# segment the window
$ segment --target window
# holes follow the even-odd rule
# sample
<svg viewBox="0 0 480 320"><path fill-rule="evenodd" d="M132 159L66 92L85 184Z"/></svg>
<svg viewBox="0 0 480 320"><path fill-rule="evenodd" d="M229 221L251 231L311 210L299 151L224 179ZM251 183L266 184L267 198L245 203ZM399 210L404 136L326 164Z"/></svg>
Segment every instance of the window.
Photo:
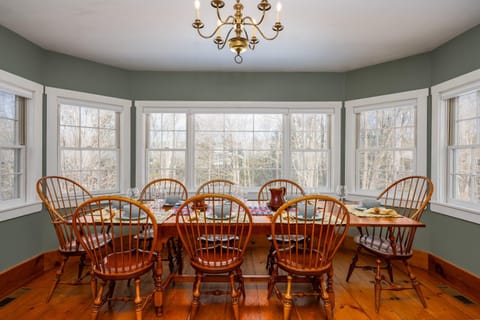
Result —
<svg viewBox="0 0 480 320"><path fill-rule="evenodd" d="M351 101L346 101L346 174L347 188L351 194L368 195L376 195L388 185L398 179L406 176L426 173L426 101L428 90L421 90Z"/></svg>
<svg viewBox="0 0 480 320"><path fill-rule="evenodd" d="M432 157L432 177L436 185L435 199L432 205L433 210L470 221L480 223L480 211L478 207L480 201L480 71L475 71L432 87L432 153L438 157Z"/></svg>
<svg viewBox="0 0 480 320"><path fill-rule="evenodd" d="M39 211L41 207L36 196L35 185L36 181L41 175L42 130L41 126L42 94L42 86L9 73L0 70L0 221Z"/></svg>
<svg viewBox="0 0 480 320"><path fill-rule="evenodd" d="M20 96L2 91L0 91L0 126L2 134L0 137L0 200L8 200L19 199L22 195L21 191L23 178L25 174L22 164L25 152L25 138L24 134L25 126L24 120L25 108L25 98Z"/></svg>
<svg viewBox="0 0 480 320"><path fill-rule="evenodd" d="M146 135L146 161L148 164L146 167L146 181L152 180L156 177L174 177L180 181L185 181L186 140L187 139L186 120L186 114L178 113L149 113L145 115L146 125L149 129Z"/></svg>
<svg viewBox="0 0 480 320"><path fill-rule="evenodd" d="M144 178L136 184L142 184L156 177L171 177L185 182L191 190L208 179L225 178L247 187L258 187L268 180L279 178L292 178L306 188L314 187L325 192L332 192L332 186L338 184L340 155L340 103L270 102L139 102L137 104L137 177Z"/></svg>
<svg viewBox="0 0 480 320"><path fill-rule="evenodd" d="M68 177L80 183L93 194L122 193L128 188L130 176L129 157L130 136L129 131L129 101L106 97L52 88L47 88L48 112L49 125L46 133L52 138L48 147L48 175L55 174Z"/></svg>

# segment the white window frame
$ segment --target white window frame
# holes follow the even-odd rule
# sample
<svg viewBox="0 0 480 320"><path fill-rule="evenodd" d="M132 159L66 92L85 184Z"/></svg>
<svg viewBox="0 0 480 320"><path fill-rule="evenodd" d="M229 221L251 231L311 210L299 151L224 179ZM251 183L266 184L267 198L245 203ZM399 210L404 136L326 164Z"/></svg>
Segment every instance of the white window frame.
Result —
<svg viewBox="0 0 480 320"><path fill-rule="evenodd" d="M70 100L86 106L98 107L99 106L110 106L115 109L120 109L120 133L119 182L119 191L113 194L123 194L130 185L131 170L130 167L130 125L130 117L131 101L123 99L81 92L62 89L50 87L46 87L45 91L47 96L47 169L47 175L59 175L58 164L58 107L60 103Z"/></svg>
<svg viewBox="0 0 480 320"><path fill-rule="evenodd" d="M0 221L3 221L38 212L42 209L41 203L36 192L36 183L42 174L42 106L43 98L43 87L42 85L15 75L2 70L0 70L0 89L27 98L26 105L26 117L25 121L26 131L26 143L23 155L24 173L21 189L21 198L13 200L0 201Z"/></svg>
<svg viewBox="0 0 480 320"><path fill-rule="evenodd" d="M432 211L446 215L478 224L480 224L480 208L466 207L453 202L448 202L448 147L448 122L448 107L444 100L472 89L480 87L480 69L468 73L436 85L431 88L432 94L432 179L435 185L435 191L432 198L431 205Z"/></svg>
<svg viewBox="0 0 480 320"><path fill-rule="evenodd" d="M145 135L145 119L144 114L151 112L180 112L187 113L187 156L186 163L187 167L186 176L186 184L188 189L194 191L193 162L191 155L194 155L193 136L193 121L188 119L192 113L206 112L219 113L289 113L328 112L332 114L332 142L330 190L325 193L334 193L335 187L340 182L341 158L341 112L342 102L337 101L327 102L312 102L308 101L294 102L241 101L135 101L136 113L136 168L137 186L141 186L145 185L146 162ZM289 151L285 147L285 138L284 141L284 148L283 163L290 164ZM288 166L283 168L284 174L288 175L290 172L290 167ZM257 190L247 190L252 192Z"/></svg>
<svg viewBox="0 0 480 320"><path fill-rule="evenodd" d="M416 107L416 161L415 166L416 170L415 174L422 175L426 175L427 143L427 107L428 89L421 89L391 94L346 101L345 105L346 110L345 127L346 136L345 141L345 182L347 189L349 199L358 200L368 197L374 197L378 194L367 193L363 191L356 190L356 138L357 133L356 122L356 114L360 111L369 110L373 110L394 105L398 105L405 101L409 101L414 100Z"/></svg>

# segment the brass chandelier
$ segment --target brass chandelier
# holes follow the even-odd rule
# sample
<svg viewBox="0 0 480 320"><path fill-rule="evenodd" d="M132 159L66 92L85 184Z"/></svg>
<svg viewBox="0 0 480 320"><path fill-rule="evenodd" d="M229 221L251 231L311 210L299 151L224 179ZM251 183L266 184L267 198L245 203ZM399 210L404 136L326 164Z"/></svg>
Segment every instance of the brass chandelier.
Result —
<svg viewBox="0 0 480 320"><path fill-rule="evenodd" d="M241 54L248 49L253 50L260 40L257 36L257 32L264 40L274 40L284 28L280 21L281 3L277 3L277 11L276 20L272 28L275 33L270 37L266 36L264 32L259 28L264 20L266 12L271 9L271 5L268 0L261 0L257 7L262 14L258 22L250 16L244 16L243 11L244 7L240 0L236 0L233 6L234 14L223 19L220 10L224 7L225 2L221 0L214 0L210 1L211 6L216 9L217 20L217 25L211 34L207 35L202 34L200 29L204 28L204 25L200 18L200 0L195 0L195 7L196 17L192 25L197 31L202 38L209 39L214 37L214 42L219 50L223 49L228 41L230 49L237 55L233 58L237 64L241 64L243 60ZM252 32L247 31L248 29Z"/></svg>

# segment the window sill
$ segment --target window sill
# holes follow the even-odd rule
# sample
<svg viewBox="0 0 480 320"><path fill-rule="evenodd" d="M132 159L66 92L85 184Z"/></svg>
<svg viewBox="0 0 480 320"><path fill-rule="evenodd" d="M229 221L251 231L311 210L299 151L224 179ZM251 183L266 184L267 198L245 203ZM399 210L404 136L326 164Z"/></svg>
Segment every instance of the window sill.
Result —
<svg viewBox="0 0 480 320"><path fill-rule="evenodd" d="M38 212L42 210L42 206L41 202L32 202L14 205L6 207L0 206L0 222L16 218L34 213Z"/></svg>
<svg viewBox="0 0 480 320"><path fill-rule="evenodd" d="M480 224L480 211L451 205L451 204L442 203L431 201L430 204L430 208L432 212L438 213L459 219L478 224Z"/></svg>

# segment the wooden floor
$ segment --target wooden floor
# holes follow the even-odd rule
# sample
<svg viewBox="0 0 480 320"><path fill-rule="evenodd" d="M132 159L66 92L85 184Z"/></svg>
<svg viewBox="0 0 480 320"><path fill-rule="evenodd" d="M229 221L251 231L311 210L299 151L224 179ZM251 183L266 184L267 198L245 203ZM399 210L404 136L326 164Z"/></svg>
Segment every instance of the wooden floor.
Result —
<svg viewBox="0 0 480 320"><path fill-rule="evenodd" d="M428 306L424 310L413 290L382 293L382 302L379 314L374 312L373 289L374 272L360 269L355 270L349 283L344 282L346 273L353 252L344 249L337 254L335 265L336 319L380 319L384 320L397 319L480 319L480 302L465 292L457 293L451 285L444 282L440 278L427 274L424 270L415 269L416 274L423 285L423 290ZM52 270L2 300L0 308L0 319L24 320L37 319L90 319L91 298L89 286L59 286L49 304L44 301L55 274ZM241 319L256 320L282 319L282 305L275 295L267 300L267 284L262 282L246 282L246 298L240 305ZM147 305L144 314L144 319L186 319L191 301L191 282L176 282L175 286L169 287L166 297L168 303L165 307L163 317L156 318L152 304ZM230 299L224 296L201 297L201 305L197 320L217 320L231 319ZM295 300L292 316L292 320L323 319L324 315L321 305L314 297L303 297ZM132 302L114 302L111 309L105 304L101 310L100 319L106 320L115 319L134 319L134 307ZM266 247L251 247L243 268L245 274L265 274L265 259ZM396 282L402 283L407 280L403 270L395 268L394 273ZM72 261L67 268L65 279L73 278L77 265ZM143 278L143 292L153 287L151 277ZM116 290L131 291L133 287L128 287L124 284L118 284ZM362 261L373 261L371 257L365 256ZM191 272L190 268L186 267L185 273ZM465 297L467 303L462 301Z"/></svg>

